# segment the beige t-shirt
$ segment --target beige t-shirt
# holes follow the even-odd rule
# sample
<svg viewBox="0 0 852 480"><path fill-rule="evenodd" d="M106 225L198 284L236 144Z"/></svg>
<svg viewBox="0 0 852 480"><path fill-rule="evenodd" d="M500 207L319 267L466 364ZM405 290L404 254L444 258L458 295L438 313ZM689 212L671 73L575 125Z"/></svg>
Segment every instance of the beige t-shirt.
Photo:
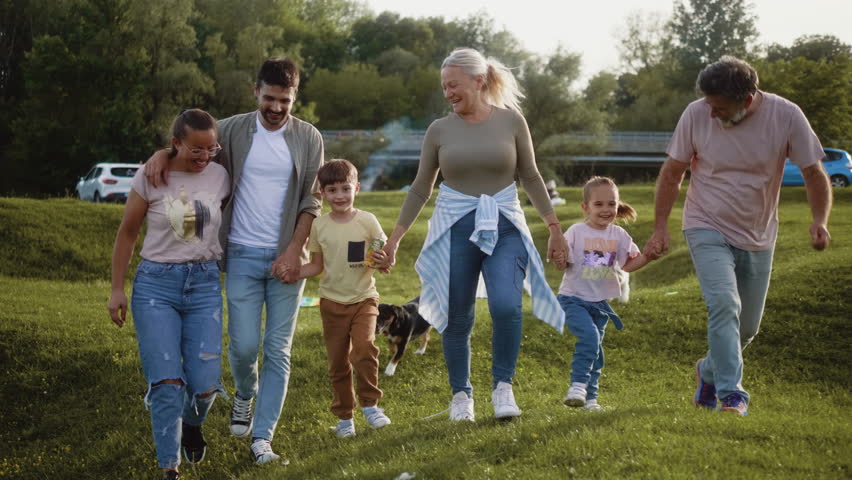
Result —
<svg viewBox="0 0 852 480"><path fill-rule="evenodd" d="M323 254L323 275L319 284L319 297L343 304L354 304L369 298L378 298L378 293L375 287L374 269L366 266L364 261L372 239L379 238L385 241L386 237L376 217L368 212L357 210L355 216L347 223L338 223L327 213L313 220L309 240L309 252Z"/></svg>
<svg viewBox="0 0 852 480"><path fill-rule="evenodd" d="M787 157L797 166L804 168L819 162L824 155L820 142L799 107L786 99L762 91L755 100L759 103L747 117L732 127L725 129L717 119L711 118L709 105L702 98L688 105L680 119L666 153L676 161L690 163L691 175L683 213L683 229L706 228L719 231L732 246L749 251L766 250L774 245L778 228L777 209L784 166Z"/></svg>
<svg viewBox="0 0 852 480"><path fill-rule="evenodd" d="M147 230L140 256L146 260L163 263L203 262L220 259L222 252L218 236L221 223L221 203L229 193L230 186L228 173L221 165L211 162L202 172L196 173L173 171L168 172L168 184L155 188L146 179L142 167L138 170L132 181L131 188L149 204L146 216Z"/></svg>
<svg viewBox="0 0 852 480"><path fill-rule="evenodd" d="M531 137L524 117L512 110L495 107L489 117L481 123L469 123L453 112L433 122L429 127L424 138L417 175L411 186L400 213L398 224L407 227L414 221L431 195L439 169L447 186L467 195L478 197L484 194L493 195L513 183L516 172L528 196L542 217L553 211L549 196L536 164Z"/></svg>

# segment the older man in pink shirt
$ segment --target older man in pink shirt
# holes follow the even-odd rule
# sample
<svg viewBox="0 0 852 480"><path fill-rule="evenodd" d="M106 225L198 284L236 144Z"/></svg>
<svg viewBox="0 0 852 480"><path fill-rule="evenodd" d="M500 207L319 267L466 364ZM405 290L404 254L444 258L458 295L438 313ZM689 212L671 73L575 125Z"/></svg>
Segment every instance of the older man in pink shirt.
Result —
<svg viewBox="0 0 852 480"><path fill-rule="evenodd" d="M830 183L820 161L824 154L819 141L799 107L786 99L760 90L756 71L745 62L733 57L726 56L705 68L698 76L696 87L704 97L689 104L681 116L667 151L668 157L658 176L655 203L655 230L645 248L645 254L654 258L666 252L669 246L668 219L688 167L692 171L683 212L683 231L708 310L708 354L696 363L697 389L694 402L697 406L714 409L721 401L721 410L747 415L749 396L742 386L743 364L742 351L758 332L767 293L778 226L777 209L785 161L787 157L802 170L813 218L810 233L812 247L820 251L829 245L830 238L827 225L831 202Z"/></svg>

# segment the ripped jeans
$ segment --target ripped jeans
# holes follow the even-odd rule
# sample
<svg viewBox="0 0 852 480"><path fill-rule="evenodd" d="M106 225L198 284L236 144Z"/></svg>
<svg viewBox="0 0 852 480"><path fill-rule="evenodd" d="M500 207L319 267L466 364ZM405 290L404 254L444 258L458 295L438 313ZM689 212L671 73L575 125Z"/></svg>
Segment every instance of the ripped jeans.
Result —
<svg viewBox="0 0 852 480"><path fill-rule="evenodd" d="M196 263L160 263L144 260L139 265L134 279L131 306L143 371L149 387L144 401L150 408L154 440L159 468L173 468L180 464L181 422L199 427L204 421L217 393L223 393L221 379L222 327L222 298L218 267L215 261ZM180 384L160 383L165 380L178 380Z"/></svg>

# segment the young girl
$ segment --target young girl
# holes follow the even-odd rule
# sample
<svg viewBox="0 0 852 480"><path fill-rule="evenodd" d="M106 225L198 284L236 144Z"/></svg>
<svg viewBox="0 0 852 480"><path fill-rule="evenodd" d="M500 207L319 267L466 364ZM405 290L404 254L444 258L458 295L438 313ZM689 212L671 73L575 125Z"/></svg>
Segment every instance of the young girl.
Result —
<svg viewBox="0 0 852 480"><path fill-rule="evenodd" d="M224 168L211 160L221 151L217 141L216 121L202 110L186 110L175 119L172 129L172 147L168 162L168 183L155 188L145 180L143 168L135 176L115 242L112 263L112 292L108 308L111 319L120 328L125 322L128 301L123 289L126 272L142 222L147 216L147 228L139 264L133 284L132 310L143 371L149 386L145 399L146 407L150 406L154 441L158 463L166 479L179 479L180 449L189 463L198 463L205 457L206 445L201 428L216 394L221 392L222 299L217 261L222 252L218 236L221 218L220 207L229 190L229 177Z"/></svg>
<svg viewBox="0 0 852 480"><path fill-rule="evenodd" d="M636 212L632 207L620 201L617 187L611 178L595 176L584 185L582 208L585 214L585 221L571 226L564 235L568 248L567 266L557 298L566 314L566 323L573 335L577 337L572 363L571 385L563 402L567 405L593 411L602 409L597 402L598 382L604 362L603 339L607 322L611 319L618 330L622 329L623 325L606 300L619 296L621 291L615 268L619 268L625 272L635 271L647 264L650 260L642 254L627 232L613 223L619 218L636 219Z"/></svg>

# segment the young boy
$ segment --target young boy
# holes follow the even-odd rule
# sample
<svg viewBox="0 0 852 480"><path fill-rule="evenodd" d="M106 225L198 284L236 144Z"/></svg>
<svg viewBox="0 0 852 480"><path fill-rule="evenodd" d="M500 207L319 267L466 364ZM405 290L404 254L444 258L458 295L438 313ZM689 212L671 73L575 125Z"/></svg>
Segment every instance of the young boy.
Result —
<svg viewBox="0 0 852 480"><path fill-rule="evenodd" d="M300 276L305 278L324 273L319 285L320 309L329 364L329 375L333 389L331 412L340 419L335 432L341 438L355 436L353 417L356 393L368 424L375 429L382 428L392 422L376 404L383 394L378 387L379 350L374 344L376 321L378 313L378 294L373 276L374 269L388 270L387 257L381 249L369 256L368 251L373 239L387 240L375 215L354 208L354 198L360 188L357 169L348 160L331 160L319 169L317 176L323 198L332 210L314 220L309 239L309 249L312 254L311 262L301 267ZM353 390L352 376L353 366L357 381Z"/></svg>

